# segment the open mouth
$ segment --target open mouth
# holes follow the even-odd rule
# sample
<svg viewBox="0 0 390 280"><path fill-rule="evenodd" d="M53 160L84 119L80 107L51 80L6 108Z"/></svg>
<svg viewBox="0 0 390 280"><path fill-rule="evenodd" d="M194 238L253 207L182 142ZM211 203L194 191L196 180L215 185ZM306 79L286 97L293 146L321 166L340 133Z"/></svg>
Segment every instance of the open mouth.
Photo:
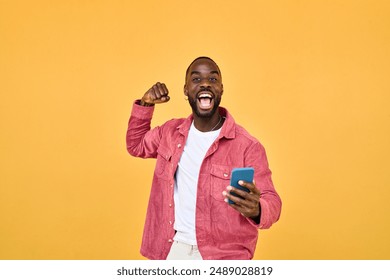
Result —
<svg viewBox="0 0 390 280"><path fill-rule="evenodd" d="M212 104L213 98L212 94L208 92L203 92L198 95L198 103L200 108L204 110L206 110L212 108Z"/></svg>

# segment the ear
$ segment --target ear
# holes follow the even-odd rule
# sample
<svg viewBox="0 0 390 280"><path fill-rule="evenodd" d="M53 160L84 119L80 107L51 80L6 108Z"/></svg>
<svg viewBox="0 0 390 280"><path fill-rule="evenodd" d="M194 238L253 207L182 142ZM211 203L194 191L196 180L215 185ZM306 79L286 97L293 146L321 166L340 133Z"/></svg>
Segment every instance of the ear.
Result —
<svg viewBox="0 0 390 280"><path fill-rule="evenodd" d="M187 96L188 96L188 92L187 85L185 84L183 89L184 91L184 95Z"/></svg>
<svg viewBox="0 0 390 280"><path fill-rule="evenodd" d="M223 95L223 84L221 84L221 95Z"/></svg>

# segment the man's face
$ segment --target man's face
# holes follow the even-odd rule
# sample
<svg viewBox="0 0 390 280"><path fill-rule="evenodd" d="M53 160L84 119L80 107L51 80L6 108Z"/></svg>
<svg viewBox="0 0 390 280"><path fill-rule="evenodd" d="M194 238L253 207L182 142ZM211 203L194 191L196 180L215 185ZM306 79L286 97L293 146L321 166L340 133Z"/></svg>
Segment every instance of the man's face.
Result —
<svg viewBox="0 0 390 280"><path fill-rule="evenodd" d="M221 74L216 64L212 61L208 59L199 59L192 64L188 72L186 79L186 83L184 87L184 92L188 99L193 111L193 113L202 118L209 118L214 115L221 101L221 97L223 93L223 87Z"/></svg>

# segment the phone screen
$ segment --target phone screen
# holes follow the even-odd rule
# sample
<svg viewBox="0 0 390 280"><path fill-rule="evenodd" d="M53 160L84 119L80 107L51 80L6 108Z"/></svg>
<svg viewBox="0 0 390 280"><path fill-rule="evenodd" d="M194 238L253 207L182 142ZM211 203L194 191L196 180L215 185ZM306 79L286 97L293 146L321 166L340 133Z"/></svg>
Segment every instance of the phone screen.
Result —
<svg viewBox="0 0 390 280"><path fill-rule="evenodd" d="M242 180L248 182L253 182L254 174L254 169L251 167L247 167L243 168L234 168L232 171L230 185L236 188L249 192L250 191L246 188L238 184L238 181ZM242 198L238 195L231 191L231 195ZM229 199L228 203L230 204L234 204L234 202Z"/></svg>

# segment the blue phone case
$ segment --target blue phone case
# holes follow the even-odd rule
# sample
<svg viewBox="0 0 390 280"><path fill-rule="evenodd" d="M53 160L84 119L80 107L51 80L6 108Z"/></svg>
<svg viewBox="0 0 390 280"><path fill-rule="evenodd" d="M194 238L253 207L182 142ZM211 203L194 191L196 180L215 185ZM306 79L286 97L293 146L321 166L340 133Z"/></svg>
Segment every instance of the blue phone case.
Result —
<svg viewBox="0 0 390 280"><path fill-rule="evenodd" d="M238 181L241 180L248 182L253 182L254 174L254 169L251 167L246 167L244 168L235 168L232 170L231 177L230 185L239 189L249 192L248 188L243 187L238 184ZM236 193L231 192L233 196L239 197L241 196L234 194ZM228 203L230 204L234 204L234 202L229 199Z"/></svg>

